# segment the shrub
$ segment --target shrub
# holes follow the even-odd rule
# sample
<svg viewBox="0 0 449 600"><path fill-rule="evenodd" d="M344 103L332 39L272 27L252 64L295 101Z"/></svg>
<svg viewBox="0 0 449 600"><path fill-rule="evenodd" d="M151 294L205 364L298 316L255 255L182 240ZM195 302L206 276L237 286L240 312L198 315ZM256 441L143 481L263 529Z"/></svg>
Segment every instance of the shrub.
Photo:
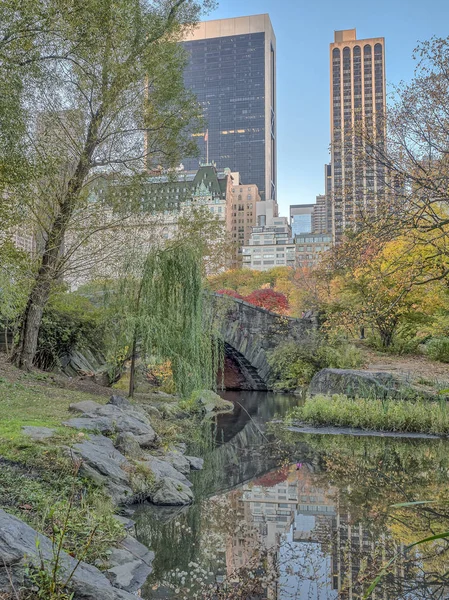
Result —
<svg viewBox="0 0 449 600"><path fill-rule="evenodd" d="M364 364L361 352L344 338L329 339L319 334L312 334L300 344L293 342L282 343L269 354L268 361L272 370L272 382L275 389L287 390L295 389L310 382L314 374L322 368L356 368Z"/></svg>
<svg viewBox="0 0 449 600"><path fill-rule="evenodd" d="M427 355L434 360L442 362L449 363L449 337L432 338L425 346Z"/></svg>
<svg viewBox="0 0 449 600"><path fill-rule="evenodd" d="M281 314L286 314L289 309L289 304L286 296L285 295L270 288L260 289L256 290L244 298L245 301L249 303L267 310Z"/></svg>

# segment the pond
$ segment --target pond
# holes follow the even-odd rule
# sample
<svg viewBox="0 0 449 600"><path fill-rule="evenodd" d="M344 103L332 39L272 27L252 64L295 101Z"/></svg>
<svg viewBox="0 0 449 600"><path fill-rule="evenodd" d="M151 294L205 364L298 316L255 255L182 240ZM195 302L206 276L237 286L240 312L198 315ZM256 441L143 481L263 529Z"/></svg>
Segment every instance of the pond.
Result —
<svg viewBox="0 0 449 600"><path fill-rule="evenodd" d="M141 593L145 599L180 598L233 599L260 598L290 600L362 599L376 576L390 563L370 598L388 600L449 599L449 544L445 538L408 548L414 542L449 530L449 442L441 439L404 439L292 433L266 424L276 415L282 416L299 401L298 397L258 392L227 392L224 396L235 403L234 413L220 416L215 424L211 441L210 429L191 451L201 451L205 459L205 469L193 475L196 502L190 507L162 508L144 505L135 513L138 537L155 552L154 569Z"/></svg>

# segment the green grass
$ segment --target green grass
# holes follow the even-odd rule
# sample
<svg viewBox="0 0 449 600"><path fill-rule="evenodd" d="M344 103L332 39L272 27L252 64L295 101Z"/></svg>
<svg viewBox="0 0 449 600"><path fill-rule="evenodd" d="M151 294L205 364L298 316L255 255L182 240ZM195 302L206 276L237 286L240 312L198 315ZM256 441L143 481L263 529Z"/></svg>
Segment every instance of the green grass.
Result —
<svg viewBox="0 0 449 600"><path fill-rule="evenodd" d="M326 426L326 425L361 428L367 430L440 434L449 434L449 410L446 400L435 402L427 400L398 400L352 399L343 395L325 396L319 395L307 399L304 405L294 409L289 417L317 426Z"/></svg>
<svg viewBox="0 0 449 600"><path fill-rule="evenodd" d="M53 381L51 376L43 373L24 373L5 363L1 366L8 377L0 376L0 507L24 520L37 530L51 537L55 531L59 531L69 512L63 548L74 555L82 554L90 532L95 528L95 535L85 559L91 561L106 558L106 549L115 545L124 535L122 526L114 518L114 508L101 489L79 477L65 448L79 440L83 433L63 426L61 422L74 416L69 410L69 405L83 400L93 400L99 403L106 403L106 397L59 386ZM55 429L55 435L48 440L36 441L22 434L23 425L43 426Z"/></svg>
<svg viewBox="0 0 449 600"><path fill-rule="evenodd" d="M21 436L21 427L25 425L55 427L59 427L62 421L74 416L68 409L70 404L86 400L94 400L99 403L105 403L108 398L74 390L48 385L35 383L33 379L25 383L19 382L10 382L2 378L0 382L0 438L14 439Z"/></svg>

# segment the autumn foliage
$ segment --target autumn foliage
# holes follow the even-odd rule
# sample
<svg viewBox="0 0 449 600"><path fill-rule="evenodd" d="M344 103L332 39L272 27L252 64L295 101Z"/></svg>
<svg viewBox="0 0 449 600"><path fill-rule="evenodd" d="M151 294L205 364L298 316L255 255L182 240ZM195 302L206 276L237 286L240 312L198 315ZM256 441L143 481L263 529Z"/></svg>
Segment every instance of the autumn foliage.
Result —
<svg viewBox="0 0 449 600"><path fill-rule="evenodd" d="M285 295L270 288L262 289L256 290L250 294L244 300L249 303L267 310L281 314L286 314L289 309L289 304Z"/></svg>

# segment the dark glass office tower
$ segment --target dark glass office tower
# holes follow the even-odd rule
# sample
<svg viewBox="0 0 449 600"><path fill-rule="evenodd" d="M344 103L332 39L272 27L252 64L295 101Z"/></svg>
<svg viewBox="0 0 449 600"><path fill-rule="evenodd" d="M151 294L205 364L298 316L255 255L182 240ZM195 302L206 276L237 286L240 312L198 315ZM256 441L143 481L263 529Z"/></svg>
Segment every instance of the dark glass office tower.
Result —
<svg viewBox="0 0 449 600"><path fill-rule="evenodd" d="M184 43L190 59L185 72L186 86L194 92L204 109L208 130L209 160L215 162L220 169L228 167L234 172L239 172L242 184L257 184L262 199L276 199L276 148L275 39L269 16L265 15L202 22ZM197 136L201 159L206 159L206 131ZM198 169L198 159L184 159L183 164L186 170Z"/></svg>

